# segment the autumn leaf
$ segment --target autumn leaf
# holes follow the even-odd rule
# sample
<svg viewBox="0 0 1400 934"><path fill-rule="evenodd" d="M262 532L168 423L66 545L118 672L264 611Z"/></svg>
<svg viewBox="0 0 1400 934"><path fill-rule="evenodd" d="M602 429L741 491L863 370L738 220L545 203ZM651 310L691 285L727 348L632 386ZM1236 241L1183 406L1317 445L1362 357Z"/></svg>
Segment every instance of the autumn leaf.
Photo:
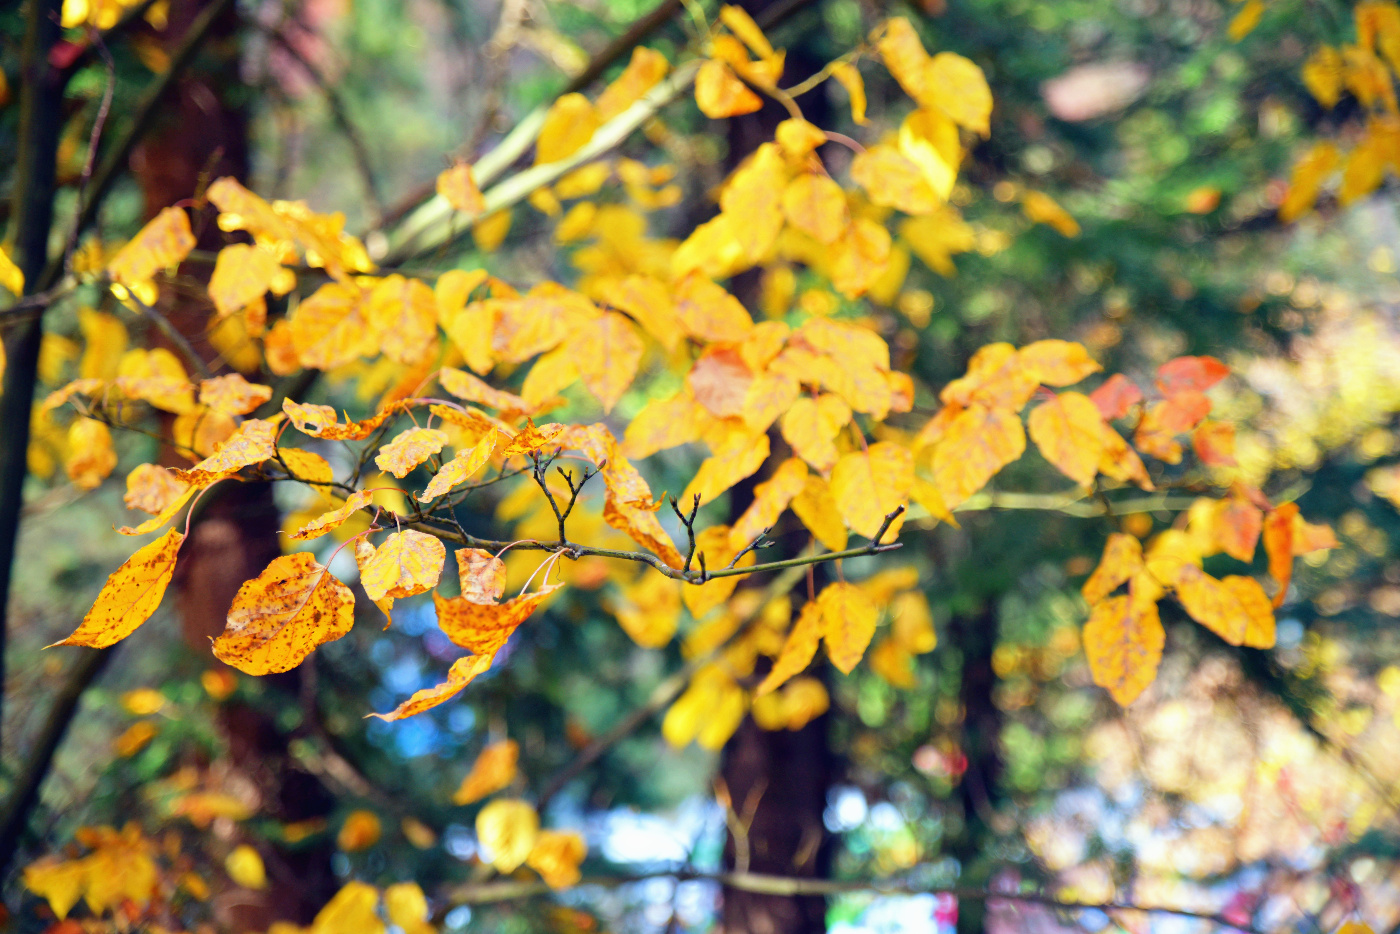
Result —
<svg viewBox="0 0 1400 934"><path fill-rule="evenodd" d="M486 805L478 814L476 820L477 837L485 851L486 860L500 873L510 873L526 862L539 834L539 821L537 813L527 802L517 799L499 799Z"/></svg>
<svg viewBox="0 0 1400 934"><path fill-rule="evenodd" d="M419 714L440 705L455 696L478 675L489 669L494 658L494 654L467 656L454 662L449 671L447 680L433 687L419 690L388 714L373 713L369 715L386 721L395 721Z"/></svg>
<svg viewBox="0 0 1400 934"><path fill-rule="evenodd" d="M374 461L379 468L401 479L407 476L411 471L430 457L439 453L449 440L448 435L439 429L412 428L402 432L379 450Z"/></svg>
<svg viewBox="0 0 1400 934"><path fill-rule="evenodd" d="M1263 526L1263 515L1260 509L1243 496L1233 496L1220 505L1215 524L1215 535L1217 543L1230 556L1247 563L1252 562Z"/></svg>
<svg viewBox="0 0 1400 934"><path fill-rule="evenodd" d="M819 542L832 551L840 551L846 549L848 537L845 524L828 484L819 475L809 474L804 482L803 489L793 499L790 505L794 513Z"/></svg>
<svg viewBox="0 0 1400 934"><path fill-rule="evenodd" d="M838 456L835 440L841 430L851 419L851 407L836 395L824 394L814 400L808 397L798 398L780 419L780 431L795 453L818 471L829 471L836 463Z"/></svg>
<svg viewBox="0 0 1400 934"><path fill-rule="evenodd" d="M538 872L551 889L565 888L576 884L581 877L579 867L587 852L587 845L579 833L542 830L538 834L525 863Z"/></svg>
<svg viewBox="0 0 1400 934"><path fill-rule="evenodd" d="M1089 398L1079 393L1068 392L1059 394L1032 410L1028 419L1029 434L1047 460L1081 486L1088 486L1093 483L1104 448L1104 423L1098 409Z"/></svg>
<svg viewBox="0 0 1400 934"><path fill-rule="evenodd" d="M326 905L316 915L310 929L314 934L384 934L385 928L377 913L379 897L376 887L360 881L351 881L346 883Z"/></svg>
<svg viewBox="0 0 1400 934"><path fill-rule="evenodd" d="M1143 400L1143 395L1140 389L1122 374L1114 374L1090 394L1090 398L1099 409L1101 414L1106 421L1124 417L1134 406Z"/></svg>
<svg viewBox="0 0 1400 934"><path fill-rule="evenodd" d="M1264 649L1272 648L1276 641L1276 623L1272 605L1259 582L1251 577L1231 575L1222 579L1221 583L1234 597L1243 612L1246 621L1242 644L1252 647Z"/></svg>
<svg viewBox="0 0 1400 934"><path fill-rule="evenodd" d="M267 882L264 864L257 850L244 843L234 848L225 859L225 868L231 880L239 886L247 889L260 890L266 888Z"/></svg>
<svg viewBox="0 0 1400 934"><path fill-rule="evenodd" d="M398 599L429 591L437 585L446 557L445 547L440 538L410 529L393 533L377 548L373 557L361 571L361 582L367 595L373 600L388 598Z"/></svg>
<svg viewBox="0 0 1400 934"><path fill-rule="evenodd" d="M118 642L139 628L156 610L173 575L176 557L185 536L181 532L171 528L160 538L142 547L109 576L94 604L76 630L67 638L52 645L81 645L104 649Z"/></svg>
<svg viewBox="0 0 1400 934"><path fill-rule="evenodd" d="M651 400L635 416L628 425L622 443L622 451L628 457L640 459L662 450L700 439L712 417L698 403L687 388L668 398Z"/></svg>
<svg viewBox="0 0 1400 934"><path fill-rule="evenodd" d="M213 652L217 658L247 674L262 675L291 670L320 645L346 635L353 623L354 598L349 588L335 578L306 551L275 558L259 576L244 583L233 600L224 632L214 641Z"/></svg>
<svg viewBox="0 0 1400 934"><path fill-rule="evenodd" d="M372 332L375 349L393 361L411 365L425 360L434 349L437 341L437 303L433 291L421 281L398 275L391 275L380 281L369 294L365 307L365 319Z"/></svg>
<svg viewBox="0 0 1400 934"><path fill-rule="evenodd" d="M471 804L507 787L516 779L519 754L519 745L515 740L507 739L484 747L451 799L458 806Z"/></svg>
<svg viewBox="0 0 1400 934"><path fill-rule="evenodd" d="M645 570L636 582L619 588L623 601L609 606L618 623L634 642L645 648L659 648L670 642L678 626L682 601L682 584L653 571Z"/></svg>
<svg viewBox="0 0 1400 934"><path fill-rule="evenodd" d="M518 626L531 615L543 600L563 585L553 584L497 604L476 603L462 597L444 598L434 592L434 603L437 611L439 627L452 642L479 655L490 656L503 646Z"/></svg>
<svg viewBox="0 0 1400 934"><path fill-rule="evenodd" d="M1284 602L1291 579L1294 553L1293 533L1299 510L1296 503L1286 503L1272 509L1264 518L1262 532L1263 543L1268 556L1269 574L1278 582L1278 589L1273 599L1273 606L1278 607Z"/></svg>
<svg viewBox="0 0 1400 934"><path fill-rule="evenodd" d="M761 697L773 691L807 668L815 654L819 642L824 632L821 604L817 601L810 601L804 604L783 645L782 649L771 670L755 690L755 697Z"/></svg>
<svg viewBox="0 0 1400 934"><path fill-rule="evenodd" d="M534 411L520 396L494 388L471 373L451 367L443 367L438 374L438 378L443 388L453 395L466 401L496 409L504 413L514 412L527 413Z"/></svg>
<svg viewBox="0 0 1400 934"><path fill-rule="evenodd" d="M625 316L612 312L605 312L572 330L565 349L584 384L600 402L605 412L610 412L633 381L639 367L645 347L635 327Z"/></svg>
<svg viewBox="0 0 1400 934"><path fill-rule="evenodd" d="M288 318L292 345L301 366L326 370L351 362L361 356L369 356L377 353L376 336L365 315L366 293L361 287L352 283L331 282L323 285L314 293L299 304Z"/></svg>
<svg viewBox="0 0 1400 934"><path fill-rule="evenodd" d="M473 548L461 548L454 553L458 564L461 597L470 602L484 604L496 604L504 591L506 576L506 566L500 558L483 549Z"/></svg>
<svg viewBox="0 0 1400 934"><path fill-rule="evenodd" d="M730 435L719 448L715 449L712 455L704 460L680 497L680 501L689 502L697 495L703 504L712 502L735 484L753 474L767 458L770 452L770 444L766 435L749 436L745 433L736 432Z"/></svg>
<svg viewBox="0 0 1400 934"><path fill-rule="evenodd" d="M1027 190L1022 193L1022 208L1027 218L1036 223L1045 224L1067 238L1077 237L1081 231L1080 225L1073 216L1047 195L1039 191Z"/></svg>
<svg viewBox="0 0 1400 934"><path fill-rule="evenodd" d="M738 79L728 65L721 61L707 59L697 72L695 82L695 95L697 106L704 115L711 119L722 119L754 112L762 108L762 100Z"/></svg>
<svg viewBox="0 0 1400 934"><path fill-rule="evenodd" d="M1178 599L1191 617L1232 645L1243 644L1250 625L1251 615L1241 603L1235 586L1229 586L1207 574L1195 565L1187 564L1182 566L1172 582Z"/></svg>
<svg viewBox="0 0 1400 934"><path fill-rule="evenodd" d="M138 287L152 279L158 272L181 263L196 244L186 211L178 207L167 207L141 229L108 263L107 270L115 282L130 287Z"/></svg>
<svg viewBox="0 0 1400 934"><path fill-rule="evenodd" d="M475 180L472 165L465 163L458 163L438 175L436 182L436 192L444 198L453 209L473 216L483 213L485 209L485 202Z"/></svg>
<svg viewBox="0 0 1400 934"><path fill-rule="evenodd" d="M606 122L628 109L665 77L671 66L663 53L641 46L633 49L630 61L621 73L600 94L594 105L599 121Z"/></svg>
<svg viewBox="0 0 1400 934"><path fill-rule="evenodd" d="M867 99L864 82L861 75L854 65L846 62L835 62L830 67L832 77L846 89L849 97L853 123L863 126L869 122L866 117Z"/></svg>
<svg viewBox="0 0 1400 934"><path fill-rule="evenodd" d="M449 492L469 478L488 462L502 438L502 434L493 428L471 449L459 452L452 460L443 465L417 499L421 502L426 503Z"/></svg>
<svg viewBox="0 0 1400 934"><path fill-rule="evenodd" d="M1093 681L1107 690L1120 706L1130 705L1155 679L1165 643L1165 634L1155 602L1130 594L1111 597L1096 604L1083 631L1083 645Z"/></svg>
<svg viewBox="0 0 1400 934"><path fill-rule="evenodd" d="M1205 356L1182 356L1165 363L1158 367L1156 385L1164 395L1170 396L1185 392L1203 393L1229 375L1229 367L1213 357Z"/></svg>
<svg viewBox="0 0 1400 934"><path fill-rule="evenodd" d="M355 491L341 505L320 515L288 536L293 540L300 541L315 538L325 534L340 526L358 511L369 506L372 500L372 494L364 491Z"/></svg>
<svg viewBox="0 0 1400 934"><path fill-rule="evenodd" d="M1046 339L1027 345L1016 352L1016 362L1020 368L1031 380L1050 386L1061 387L1075 384L1103 368L1090 357L1086 349L1079 343L1055 339Z"/></svg>
<svg viewBox="0 0 1400 934"><path fill-rule="evenodd" d="M934 450L933 461L934 482L948 508L955 508L981 489L1004 466L1020 457L1025 449L1026 436L1018 415L1005 410L989 408L979 403L970 406L954 418L945 435Z"/></svg>
<svg viewBox="0 0 1400 934"><path fill-rule="evenodd" d="M730 546L737 550L746 546L767 529L771 528L793 499L805 489L808 473L807 466L800 460L791 457L777 467L768 481L755 485L753 498L748 507L730 529Z"/></svg>
<svg viewBox="0 0 1400 934"><path fill-rule="evenodd" d="M844 674L849 674L859 662L874 635L877 619L877 609L861 589L855 585L839 581L827 585L818 596L824 639L833 664Z"/></svg>
<svg viewBox="0 0 1400 934"><path fill-rule="evenodd" d="M709 580L705 584L684 586L681 592L682 601L694 618L701 619L728 600L735 590L739 582L737 575ZM718 525L703 530L695 536L696 565L703 554L706 568L712 571L727 567L740 549L730 546L730 528L726 525ZM754 552L750 551L738 563L737 567L747 567L755 562Z"/></svg>
<svg viewBox="0 0 1400 934"><path fill-rule="evenodd" d="M273 420L247 419L241 424L233 435L219 445L214 454L196 464L191 469L175 472L179 478L193 485L202 487L218 480L232 475L245 467L261 463L275 456L276 446L277 422Z"/></svg>
<svg viewBox="0 0 1400 934"><path fill-rule="evenodd" d="M1099 564L1080 590L1085 600L1092 606L1101 602L1118 587L1144 568L1142 549L1137 538L1123 533L1113 533L1109 537Z"/></svg>
<svg viewBox="0 0 1400 934"><path fill-rule="evenodd" d="M536 142L535 164L540 164L559 161L571 155L588 143L601 122L593 103L580 93L569 93L556 99L547 112Z"/></svg>
<svg viewBox="0 0 1400 934"><path fill-rule="evenodd" d="M873 539L889 514L905 503L913 480L913 456L907 449L893 442L881 442L869 446L866 451L853 451L840 458L832 471L830 487L837 508L848 527L864 537ZM893 518L886 532L884 542L897 539L903 521L903 515Z"/></svg>
<svg viewBox="0 0 1400 934"><path fill-rule="evenodd" d="M742 341L753 327L752 318L742 304L722 287L699 273L690 273L675 283L673 292L675 314L687 334L706 343L736 343Z"/></svg>
<svg viewBox="0 0 1400 934"><path fill-rule="evenodd" d="M76 487L85 490L95 490L116 467L118 459L112 445L111 434L106 424L91 418L79 417L70 424L67 438L69 454L64 464L66 474Z"/></svg>

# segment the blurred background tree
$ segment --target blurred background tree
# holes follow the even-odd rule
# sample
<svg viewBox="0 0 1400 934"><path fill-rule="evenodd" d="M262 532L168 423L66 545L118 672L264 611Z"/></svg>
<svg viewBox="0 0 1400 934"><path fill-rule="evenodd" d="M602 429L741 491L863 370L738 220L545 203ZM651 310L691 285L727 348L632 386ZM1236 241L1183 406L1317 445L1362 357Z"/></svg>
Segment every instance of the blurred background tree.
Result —
<svg viewBox="0 0 1400 934"><path fill-rule="evenodd" d="M1147 381L1166 358L1210 352L1236 373L1214 393L1218 411L1235 420L1241 477L1336 528L1341 547L1306 559L1281 608L1275 649L1231 647L1176 612L1157 682L1126 710L1091 683L1078 636L1087 611L1078 591L1114 527L1142 539L1177 522L1180 506L1104 519L1087 500L1050 512L989 495L966 503L956 528L920 516L906 525L902 555L847 561L847 573L917 571L906 611L929 613L940 642L932 652L821 675L831 708L796 730L761 730L750 716L720 752L668 745L660 728L703 630L661 650L641 648L612 621L616 592L579 585L509 645L509 660L449 705L401 723L360 719L437 680L452 651L426 602L404 602L387 631L362 624L283 682L215 669L204 650L235 590L279 548L275 533L313 505L279 489L251 487L206 509L176 611L194 652L149 626L121 647L120 666L38 652L70 629L125 551L108 529L126 520L114 482L81 493L63 480L64 432L37 420L7 619L3 789L14 814L4 900L18 931L54 927L51 907L26 889L19 870L94 826L134 822L168 849L177 892L159 923L171 929L265 930L277 919L306 924L346 880L420 885L442 930L691 930L770 931L1210 929L1220 919L1257 931L1333 930L1348 919L1396 927L1400 676L1391 622L1400 612L1397 337L1393 196L1385 190L1342 208L1332 197L1291 227L1277 220L1290 165L1317 137L1348 133L1355 104L1323 109L1305 87L1299 70L1318 45L1356 40L1351 10L1335 3L955 0L889 9L848 0L750 4L787 60L786 81L797 82L857 44L887 14L910 15L929 49L963 53L985 70L997 101L989 136L969 152L950 200L963 216L899 232L908 275L854 304L800 268L772 267L731 285L758 318L768 308L868 314L891 333L896 366L935 388L963 373L974 350L994 340L1079 339L1106 367ZM33 112L53 123L57 231L75 216L111 244L226 173L257 191L345 212L372 252L435 271L482 266L511 282L574 281L639 266L715 212L711 192L785 114L773 104L720 130L688 104L673 107L622 146L593 218L539 195L493 225L414 239L436 176L456 157L475 160L564 90L596 90L620 71L638 40L676 62L708 6L678 3L410 0L247 5L173 0L127 7L90 2L89 21L108 33L64 32L63 84ZM519 743L519 779L554 823L586 828L585 885L561 893L488 881L473 824L478 807L452 798L481 749L508 736ZM13 226L23 229L22 101L25 18L54 4L0 12L8 102L0 116ZM115 307L35 329L39 378L50 389L104 362L82 356ZM317 400L363 412L400 374L373 362L329 372ZM733 866L834 881L805 893L721 891L713 872ZM240 335L220 334L168 293L160 308L205 358L236 356ZM848 133L875 140L904 116L896 85L866 73L871 126ZM656 489L682 489L701 456L685 447L648 461ZM828 81L803 106L830 127L849 123L848 97ZM1062 488L1029 458L996 484L1051 495ZM20 324L7 329L6 404L29 422L29 402L14 403ZM640 381L617 407L628 418L677 384ZM1046 902L1173 907L1205 917L1057 907ZM714 520L738 517L753 489L739 487ZM37 808L19 807L28 778L39 778ZM507 521L526 507L506 497L492 506ZM51 767L33 752L61 741ZM117 450L150 456L136 437ZM78 214L100 192L101 212Z"/></svg>

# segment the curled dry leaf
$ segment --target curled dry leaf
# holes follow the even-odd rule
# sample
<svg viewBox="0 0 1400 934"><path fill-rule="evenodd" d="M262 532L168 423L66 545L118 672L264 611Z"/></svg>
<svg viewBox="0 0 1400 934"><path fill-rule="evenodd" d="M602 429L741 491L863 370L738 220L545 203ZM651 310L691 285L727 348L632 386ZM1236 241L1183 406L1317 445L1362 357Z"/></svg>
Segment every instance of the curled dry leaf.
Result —
<svg viewBox="0 0 1400 934"><path fill-rule="evenodd" d="M447 680L433 687L419 690L388 714L373 714L369 715L387 721L400 720L436 707L455 696L478 675L489 669L493 660L494 655L474 655L456 660L449 670Z"/></svg>
<svg viewBox="0 0 1400 934"><path fill-rule="evenodd" d="M402 480L415 468L440 451L449 441L448 435L441 430L415 427L402 432L380 449L375 459L376 466Z"/></svg>
<svg viewBox="0 0 1400 934"><path fill-rule="evenodd" d="M372 494L364 491L355 491L340 506L321 515L293 533L289 537L293 540L306 540L318 537L329 532L343 524L353 514L371 504Z"/></svg>
<svg viewBox="0 0 1400 934"><path fill-rule="evenodd" d="M233 600L224 632L214 641L213 651L216 658L248 674L262 675L291 670L321 644L341 638L352 628L354 599L351 591L308 553L302 552L275 558L259 576L244 583Z"/></svg>
<svg viewBox="0 0 1400 934"><path fill-rule="evenodd" d="M496 604L504 592L506 576L506 566L500 558L483 549L463 548L455 552L458 565L461 597L470 602L484 604Z"/></svg>
<svg viewBox="0 0 1400 934"><path fill-rule="evenodd" d="M141 548L109 577L93 605L77 629L67 638L52 645L81 645L104 649L127 637L146 621L156 610L172 577L177 556L184 534L172 528L160 538Z"/></svg>
<svg viewBox="0 0 1400 934"><path fill-rule="evenodd" d="M507 739L490 745L483 749L453 796L453 803L459 805L471 804L507 787L516 779L519 754L519 745L515 740Z"/></svg>
<svg viewBox="0 0 1400 934"><path fill-rule="evenodd" d="M438 614L439 627L453 643L480 655L492 655L504 645L514 631L539 605L550 594L563 585L554 583L529 594L523 594L499 604L479 604L463 598L444 598L434 593L434 601Z"/></svg>

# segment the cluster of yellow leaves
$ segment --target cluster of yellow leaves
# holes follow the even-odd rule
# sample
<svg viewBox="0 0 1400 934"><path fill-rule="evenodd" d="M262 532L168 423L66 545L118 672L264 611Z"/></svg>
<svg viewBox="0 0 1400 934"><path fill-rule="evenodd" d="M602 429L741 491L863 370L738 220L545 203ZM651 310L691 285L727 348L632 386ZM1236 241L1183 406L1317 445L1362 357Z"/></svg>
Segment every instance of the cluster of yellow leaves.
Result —
<svg viewBox="0 0 1400 934"><path fill-rule="evenodd" d="M80 899L85 900L90 911L99 916L128 900L139 906L147 905L157 894L162 882L161 873L154 857L157 849L155 843L143 837L136 825L131 824L119 831L110 827L82 828L77 833L77 841L91 852L75 860L47 857L27 866L23 874L24 885L30 891L46 899L56 916L62 920Z"/></svg>
<svg viewBox="0 0 1400 934"><path fill-rule="evenodd" d="M527 802L520 799L498 799L489 803L478 812L475 825L478 839L490 864L501 873L512 873L524 864L535 870L551 888L564 888L576 884L580 877L579 867L587 852L587 844L577 832L540 829L538 812Z"/></svg>
<svg viewBox="0 0 1400 934"><path fill-rule="evenodd" d="M1337 545L1330 529L1305 522L1292 502L1272 507L1260 492L1238 486L1228 500L1198 499L1186 514L1185 528L1170 529L1155 536L1145 549L1132 535L1116 533L1109 538L1101 562L1083 586L1082 592L1092 611L1083 633L1083 642L1093 678L1123 706L1133 702L1154 679L1166 639L1156 603L1171 591L1188 615L1228 643L1268 649L1275 643L1274 609L1285 599L1294 557ZM1252 562L1261 537L1276 588L1272 602L1255 577L1232 575L1217 579L1203 571L1203 559L1221 552L1245 564ZM1126 593L1111 595L1125 584Z"/></svg>
<svg viewBox="0 0 1400 934"><path fill-rule="evenodd" d="M266 934L384 934L388 929L384 921L407 934L433 934L437 928L430 923L431 913L425 894L417 883L408 882L391 885L382 890L361 881L350 881L318 912L309 928L282 921L274 923Z"/></svg>
<svg viewBox="0 0 1400 934"><path fill-rule="evenodd" d="M1391 0L1362 0L1353 10L1356 41L1337 47L1325 44L1312 53L1302 68L1302 80L1311 94L1324 108L1331 109L1348 93L1359 103L1365 121L1348 153L1331 140L1315 143L1294 165L1287 194L1279 208L1280 219L1288 223L1310 211L1329 180L1341 169L1341 179L1336 198L1345 206L1377 190L1388 172L1400 174L1400 112L1395 87L1396 76L1400 74L1400 6Z"/></svg>

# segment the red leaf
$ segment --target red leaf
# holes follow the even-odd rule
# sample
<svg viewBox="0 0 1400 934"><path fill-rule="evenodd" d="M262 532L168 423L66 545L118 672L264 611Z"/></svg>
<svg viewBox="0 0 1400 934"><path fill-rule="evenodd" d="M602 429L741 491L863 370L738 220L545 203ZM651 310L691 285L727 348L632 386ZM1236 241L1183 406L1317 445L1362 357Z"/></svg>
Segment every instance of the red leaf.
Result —
<svg viewBox="0 0 1400 934"><path fill-rule="evenodd" d="M1143 395L1140 389L1122 374L1115 374L1090 394L1090 398L1098 408L1106 421L1122 417L1128 413L1133 406L1143 400Z"/></svg>
<svg viewBox="0 0 1400 934"><path fill-rule="evenodd" d="M1268 555L1269 572L1279 584L1279 589L1272 601L1277 608L1284 601L1291 577L1293 562L1293 543L1294 525L1298 510L1296 503L1284 503L1268 513L1264 521L1262 535L1264 545Z"/></svg>
<svg viewBox="0 0 1400 934"><path fill-rule="evenodd" d="M1171 396L1185 392L1204 392L1229 375L1230 369L1218 359L1208 356L1182 356L1167 362L1158 369L1157 387L1164 395Z"/></svg>
<svg viewBox="0 0 1400 934"><path fill-rule="evenodd" d="M1157 420L1161 428L1173 433L1188 432L1211 412L1211 401L1200 391L1186 390L1169 396L1163 403L1155 407Z"/></svg>

